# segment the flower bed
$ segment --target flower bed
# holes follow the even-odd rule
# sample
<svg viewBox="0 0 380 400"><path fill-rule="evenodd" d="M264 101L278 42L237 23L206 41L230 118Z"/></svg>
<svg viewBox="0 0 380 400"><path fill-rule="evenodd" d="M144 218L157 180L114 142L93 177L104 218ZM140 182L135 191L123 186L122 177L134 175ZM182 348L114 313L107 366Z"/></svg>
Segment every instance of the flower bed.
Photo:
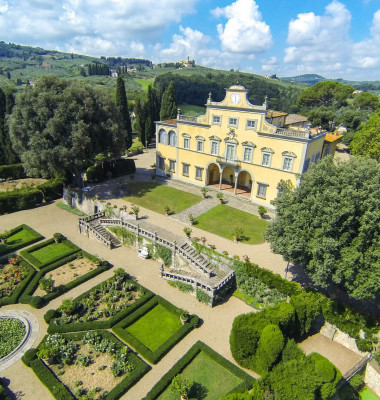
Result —
<svg viewBox="0 0 380 400"><path fill-rule="evenodd" d="M20 257L14 255L10 255L9 258L3 257L5 258L0 259L0 306L4 305L17 303L17 301L23 290L36 272L31 266Z"/></svg>
<svg viewBox="0 0 380 400"><path fill-rule="evenodd" d="M181 374L190 381L194 383L188 398L206 398L212 400L216 400L230 393L241 392L251 388L254 380L252 377L239 368L234 365L202 342L198 341L157 383L146 396L144 400L152 400L157 399L164 400L175 399L179 398L168 389L173 379L177 374Z"/></svg>
<svg viewBox="0 0 380 400"><path fill-rule="evenodd" d="M85 397L87 399L118 399L149 370L149 366L136 356L133 352L110 333L106 331L94 331L57 335L49 335L45 337L31 357L23 357L24 363L32 368L41 381L45 384L57 400L62 400Z"/></svg>
<svg viewBox="0 0 380 400"><path fill-rule="evenodd" d="M64 300L62 304L54 315L55 316L46 322L50 322L48 330L49 333L58 332L70 332L84 330L105 329L111 327L150 299L154 294L134 281L133 281L123 269L117 269L113 277L101 283L83 294L74 300L70 299Z"/></svg>
<svg viewBox="0 0 380 400"><path fill-rule="evenodd" d="M22 342L26 332L26 328L24 324L20 320L13 318L0 318L0 359L6 356L16 349L18 345Z"/></svg>
<svg viewBox="0 0 380 400"><path fill-rule="evenodd" d="M38 233L28 226L23 224L9 231L10 235L7 239L7 243L0 243L0 255L6 254L10 252L14 251L43 239L43 236Z"/></svg>
<svg viewBox="0 0 380 400"><path fill-rule="evenodd" d="M156 296L132 314L118 323L113 329L116 334L130 345L139 353L150 362L154 364L158 362L161 358L198 324L198 316L189 316L187 322L182 324L180 318L184 311L176 307L159 296Z"/></svg>
<svg viewBox="0 0 380 400"><path fill-rule="evenodd" d="M84 251L81 251L58 261L42 269L34 278L30 283L20 299L20 303L27 303L37 308L39 308L51 300L57 297L92 278L109 269L112 266L106 261L101 261L95 257ZM40 280L52 274L53 286L51 290L45 291L39 288Z"/></svg>
<svg viewBox="0 0 380 400"><path fill-rule="evenodd" d="M42 269L50 264L75 253L81 249L68 240L64 239L60 242L56 243L54 239L50 239L24 250L20 253L28 262L38 269Z"/></svg>

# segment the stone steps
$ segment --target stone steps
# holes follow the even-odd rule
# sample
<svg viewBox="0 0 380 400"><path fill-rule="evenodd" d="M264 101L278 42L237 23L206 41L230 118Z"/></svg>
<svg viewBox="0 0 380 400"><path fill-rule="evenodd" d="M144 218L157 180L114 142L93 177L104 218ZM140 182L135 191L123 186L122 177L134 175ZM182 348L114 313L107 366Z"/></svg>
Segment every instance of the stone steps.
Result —
<svg viewBox="0 0 380 400"><path fill-rule="evenodd" d="M121 243L112 233L102 226L100 225L95 225L94 223L93 227L102 237L106 239L111 241L112 247L118 247L122 244Z"/></svg>

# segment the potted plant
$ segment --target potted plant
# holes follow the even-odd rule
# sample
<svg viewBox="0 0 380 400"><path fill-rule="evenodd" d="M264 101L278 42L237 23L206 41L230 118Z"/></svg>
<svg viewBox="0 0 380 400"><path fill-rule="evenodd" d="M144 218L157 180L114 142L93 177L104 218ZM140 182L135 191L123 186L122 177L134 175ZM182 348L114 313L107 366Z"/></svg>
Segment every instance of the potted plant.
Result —
<svg viewBox="0 0 380 400"><path fill-rule="evenodd" d="M170 390L172 394L176 394L179 393L180 397L181 400L187 400L191 389L193 385L193 382L190 382L184 377L180 374L177 374L173 379L170 385Z"/></svg>
<svg viewBox="0 0 380 400"><path fill-rule="evenodd" d="M191 214L189 214L188 217L191 225L195 225L196 221L193 215Z"/></svg>
<svg viewBox="0 0 380 400"><path fill-rule="evenodd" d="M180 319L182 324L184 325L189 319L189 313L185 310L181 310Z"/></svg>
<svg viewBox="0 0 380 400"><path fill-rule="evenodd" d="M187 237L189 238L191 237L192 229L189 227L185 227L183 230Z"/></svg>
<svg viewBox="0 0 380 400"><path fill-rule="evenodd" d="M220 204L223 204L223 200L224 196L223 193L219 192L218 192L216 196L217 200L218 198L220 202Z"/></svg>
<svg viewBox="0 0 380 400"><path fill-rule="evenodd" d="M260 205L258 208L258 212L261 218L264 218L267 212L267 210L264 206Z"/></svg>
<svg viewBox="0 0 380 400"><path fill-rule="evenodd" d="M60 243L64 238L64 236L60 233L55 233L54 232L53 237L56 243Z"/></svg>
<svg viewBox="0 0 380 400"><path fill-rule="evenodd" d="M164 208L166 216L169 216L170 212L171 211L169 206L167 204Z"/></svg>
<svg viewBox="0 0 380 400"><path fill-rule="evenodd" d="M249 262L249 256L247 255L243 255L242 258L244 262Z"/></svg>
<svg viewBox="0 0 380 400"><path fill-rule="evenodd" d="M135 218L138 218L138 214L140 210L138 206L136 205L135 204L132 208L132 210L133 214L137 217Z"/></svg>
<svg viewBox="0 0 380 400"><path fill-rule="evenodd" d="M245 237L243 229L240 227L236 226L233 231L232 234L233 234L234 242L238 242L240 240L244 240Z"/></svg>
<svg viewBox="0 0 380 400"><path fill-rule="evenodd" d="M205 244L207 240L205 237L201 237L201 239L200 239L203 245L205 245Z"/></svg>
<svg viewBox="0 0 380 400"><path fill-rule="evenodd" d="M4 231L4 232L0 234L0 240L4 243L2 244L6 244L8 239L10 235L10 231Z"/></svg>
<svg viewBox="0 0 380 400"><path fill-rule="evenodd" d="M206 187L202 187L201 190L202 196L203 194L203 198L205 198L208 192L208 189Z"/></svg>

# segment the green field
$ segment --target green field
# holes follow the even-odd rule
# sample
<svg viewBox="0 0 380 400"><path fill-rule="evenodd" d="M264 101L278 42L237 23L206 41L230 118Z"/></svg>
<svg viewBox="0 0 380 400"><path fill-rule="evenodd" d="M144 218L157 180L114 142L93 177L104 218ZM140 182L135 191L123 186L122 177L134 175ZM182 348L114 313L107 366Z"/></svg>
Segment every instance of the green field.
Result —
<svg viewBox="0 0 380 400"><path fill-rule="evenodd" d="M135 79L136 82L141 85L142 89L147 92L149 85L153 85L154 79Z"/></svg>
<svg viewBox="0 0 380 400"><path fill-rule="evenodd" d="M196 117L205 114L206 110L204 107L202 107L194 105L185 104L181 104L180 106L181 114L188 116L191 116Z"/></svg>
<svg viewBox="0 0 380 400"><path fill-rule="evenodd" d="M188 398L201 398L204 400L217 400L221 397L224 396L241 383L241 379L230 372L217 362L212 359L202 350L181 373L181 375L187 378L190 382L195 382ZM160 400L176 400L179 398L178 394L172 394L168 387L158 398Z"/></svg>
<svg viewBox="0 0 380 400"><path fill-rule="evenodd" d="M43 239L41 235L26 225L22 225L22 228L15 232L8 238L6 244L0 242L0 255L19 249L29 244L38 240L39 239Z"/></svg>
<svg viewBox="0 0 380 400"><path fill-rule="evenodd" d="M63 242L59 243L53 243L49 245L43 247L31 253L30 254L43 264L47 263L61 256L63 257L72 253L73 249L68 246Z"/></svg>
<svg viewBox="0 0 380 400"><path fill-rule="evenodd" d="M134 323L126 328L127 331L152 351L154 351L159 347L176 332L181 328L182 324L178 316L171 312L161 305L159 304L140 318Z"/></svg>
<svg viewBox="0 0 380 400"><path fill-rule="evenodd" d="M228 239L233 240L233 231L235 227L243 228L244 234L247 238L243 243L254 244L258 244L264 242L263 235L264 232L268 223L257 216L247 213L225 205L218 205L195 219L199 222L196 227L223 237Z"/></svg>
<svg viewBox="0 0 380 400"><path fill-rule="evenodd" d="M379 400L380 398L373 393L372 391L367 388L364 389L364 390L360 392L360 396L362 400Z"/></svg>
<svg viewBox="0 0 380 400"><path fill-rule="evenodd" d="M164 206L168 206L173 213L178 213L201 201L201 197L193 194L187 193L171 187L150 182L137 182L127 185L130 192L129 196L122 198L127 201L161 214L165 214Z"/></svg>

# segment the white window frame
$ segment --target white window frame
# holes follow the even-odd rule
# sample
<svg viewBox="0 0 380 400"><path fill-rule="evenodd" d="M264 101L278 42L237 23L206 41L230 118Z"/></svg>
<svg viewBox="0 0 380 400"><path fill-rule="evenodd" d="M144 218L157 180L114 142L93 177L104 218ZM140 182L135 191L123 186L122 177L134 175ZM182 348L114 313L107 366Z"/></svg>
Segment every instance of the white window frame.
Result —
<svg viewBox="0 0 380 400"><path fill-rule="evenodd" d="M257 182L257 188L256 197L263 198L261 199L266 199L266 195L267 189L269 185L265 183L259 182Z"/></svg>
<svg viewBox="0 0 380 400"><path fill-rule="evenodd" d="M247 119L246 122L246 129L255 130L257 129L258 120ZM253 126L249 126L249 123L253 123L255 125Z"/></svg>
<svg viewBox="0 0 380 400"><path fill-rule="evenodd" d="M197 152L199 153L203 153L204 151L204 140L197 139Z"/></svg>
<svg viewBox="0 0 380 400"><path fill-rule="evenodd" d="M195 179L200 180L204 179L202 177L204 168L202 167L200 167L196 166L195 169Z"/></svg>
<svg viewBox="0 0 380 400"><path fill-rule="evenodd" d="M272 156L274 152L272 149L268 148L262 148L261 150L262 154L261 159L261 165L265 167L271 167L272 157ZM268 156L268 164L264 163L264 156Z"/></svg>
<svg viewBox="0 0 380 400"><path fill-rule="evenodd" d="M228 160L232 161L236 160L236 144L227 142L226 145L225 159ZM232 148L232 157L229 157L229 148Z"/></svg>
<svg viewBox="0 0 380 400"><path fill-rule="evenodd" d="M253 158L253 154L254 148L249 146L244 146L243 149L243 162L252 163ZM249 159L246 159L246 155L246 151L250 151L250 155L251 156L247 157Z"/></svg>
<svg viewBox="0 0 380 400"><path fill-rule="evenodd" d="M235 117L229 117L228 122L228 126L231 127L237 128L239 123L239 118ZM236 123L232 122L232 120L236 121Z"/></svg>
<svg viewBox="0 0 380 400"><path fill-rule="evenodd" d="M210 154L213 155L218 156L219 154L219 141L215 140L211 140L210 145ZM215 152L214 150L213 152L213 146L217 147L216 148Z"/></svg>
<svg viewBox="0 0 380 400"><path fill-rule="evenodd" d="M169 131L168 136L168 145L173 146L175 147L176 145L176 134L173 130Z"/></svg>
<svg viewBox="0 0 380 400"><path fill-rule="evenodd" d="M160 144L164 144L166 145L168 141L168 136L166 131L164 130L166 129L160 129L158 136L159 136L158 139Z"/></svg>
<svg viewBox="0 0 380 400"><path fill-rule="evenodd" d="M182 166L182 174L183 176L187 176L188 178L189 174L189 170L190 164L188 163L184 163L183 161Z"/></svg>
<svg viewBox="0 0 380 400"><path fill-rule="evenodd" d="M175 172L175 167L176 161L174 160L169 159L169 172Z"/></svg>
<svg viewBox="0 0 380 400"><path fill-rule="evenodd" d="M159 156L158 157L158 167L159 169L164 171L165 169L165 157Z"/></svg>
<svg viewBox="0 0 380 400"><path fill-rule="evenodd" d="M282 168L284 171L291 172L293 168L294 157L285 156L283 158Z"/></svg>
<svg viewBox="0 0 380 400"><path fill-rule="evenodd" d="M190 138L188 137L184 137L183 140L183 148L188 150L189 148L190 150Z"/></svg>
<svg viewBox="0 0 380 400"><path fill-rule="evenodd" d="M212 115L212 124L215 125L221 125L222 121L222 117L219 115Z"/></svg>

